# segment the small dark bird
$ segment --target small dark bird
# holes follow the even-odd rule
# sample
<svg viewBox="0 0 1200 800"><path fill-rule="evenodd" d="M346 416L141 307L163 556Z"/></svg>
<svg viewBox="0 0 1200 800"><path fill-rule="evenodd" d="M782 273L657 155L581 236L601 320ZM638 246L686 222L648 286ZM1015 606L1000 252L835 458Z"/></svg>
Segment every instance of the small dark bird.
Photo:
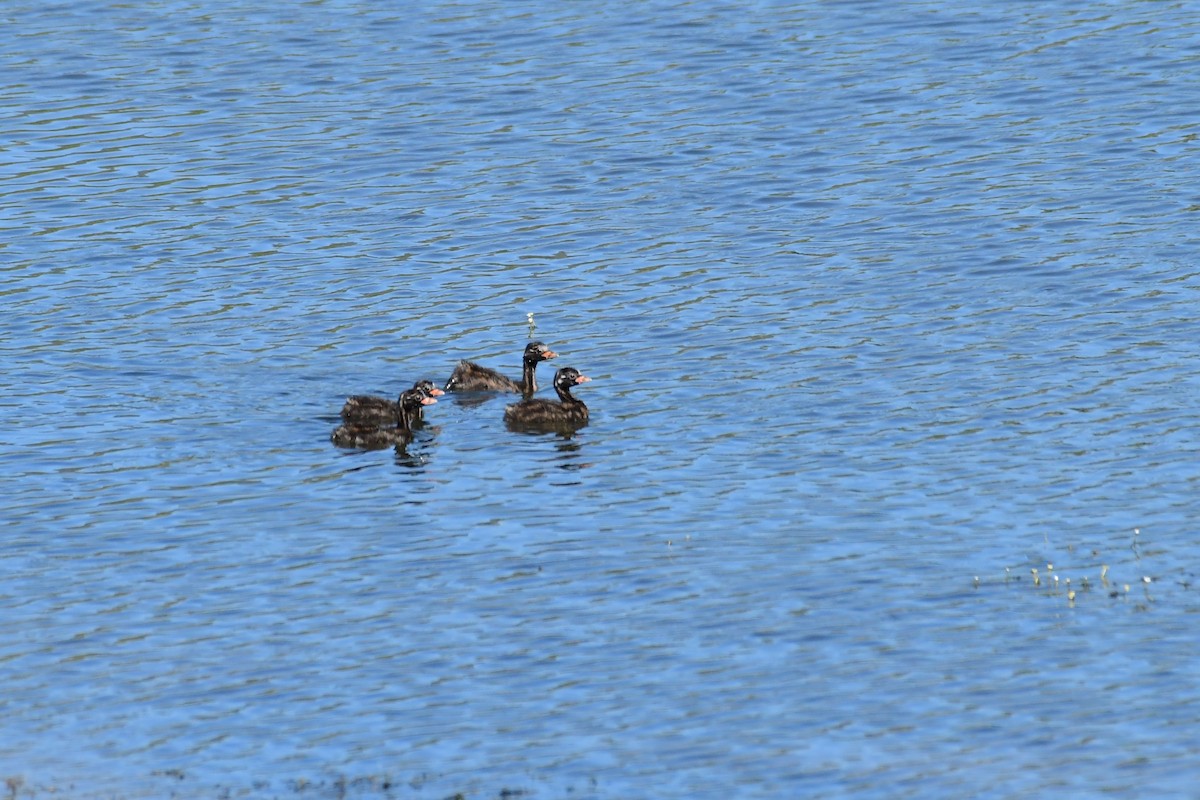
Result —
<svg viewBox="0 0 1200 800"><path fill-rule="evenodd" d="M460 361L444 387L446 391L483 391L516 392L531 396L537 389L535 374L537 365L542 361L555 358L557 354L553 352L543 342L530 342L524 350L522 377L520 381L514 381L496 371L466 360Z"/></svg>
<svg viewBox="0 0 1200 800"><path fill-rule="evenodd" d="M368 424L380 427L395 421L400 400L392 401L384 397L372 396L351 396L346 401L341 411L341 417L346 423ZM412 387L427 397L436 397L445 394L442 390L436 388L431 380L420 380ZM423 419L423 406L418 409L414 422Z"/></svg>
<svg viewBox="0 0 1200 800"><path fill-rule="evenodd" d="M331 436L331 442L338 447L366 449L379 449L396 445L405 446L413 439L412 424L416 414L425 405L433 404L437 402L433 397L428 397L418 390L410 389L402 393L397 402L394 416L395 428L381 427L367 423L346 423L334 430Z"/></svg>
<svg viewBox="0 0 1200 800"><path fill-rule="evenodd" d="M507 406L504 415L505 421L513 425L547 427L581 425L588 421L589 413L586 404L571 395L571 388L591 380L573 367L564 367L556 372L553 382L554 388L559 398L559 402L538 398L527 399Z"/></svg>

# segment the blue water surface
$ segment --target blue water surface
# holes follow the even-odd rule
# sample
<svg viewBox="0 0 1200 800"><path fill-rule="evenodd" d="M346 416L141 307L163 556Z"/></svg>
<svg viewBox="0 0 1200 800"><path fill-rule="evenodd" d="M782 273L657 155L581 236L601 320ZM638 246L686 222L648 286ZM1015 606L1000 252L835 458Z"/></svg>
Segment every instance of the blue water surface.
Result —
<svg viewBox="0 0 1200 800"><path fill-rule="evenodd" d="M17 3L0 9L0 255L3 514L0 562L0 773L12 798L396 797L1191 797L1199 777L1192 734L1200 720L1200 664L1195 653L1198 276L1200 14L1187 4L1013 2L972 8L943 2L370 3L344 0L266 6L229 1ZM443 382L461 357L516 374L530 338L560 353L538 371L543 388L561 365L583 370L591 423L574 433L513 431L501 419L508 396L443 396L406 450L341 451L328 442L347 394L396 394L422 376Z"/></svg>

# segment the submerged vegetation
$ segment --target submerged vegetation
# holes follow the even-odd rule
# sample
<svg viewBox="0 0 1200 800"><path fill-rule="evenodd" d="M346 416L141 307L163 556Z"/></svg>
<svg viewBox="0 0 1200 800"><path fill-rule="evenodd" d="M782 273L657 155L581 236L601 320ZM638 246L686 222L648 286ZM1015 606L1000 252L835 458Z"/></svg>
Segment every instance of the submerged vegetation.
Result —
<svg viewBox="0 0 1200 800"><path fill-rule="evenodd" d="M1088 560L1081 563L1070 562L1065 569L1061 563L1046 561L1037 566L1021 567L1004 567L1003 575L986 578L974 575L973 586L977 589L998 585L1013 587L1026 585L1044 596L1063 600L1071 607L1075 607L1076 602L1091 598L1133 603L1136 610L1147 610L1158 601L1153 590L1162 580L1145 573L1142 558L1143 540L1140 529L1134 528L1129 546L1133 556L1132 565L1122 565L1116 575L1099 550L1088 550ZM1187 575L1176 578L1174 582L1185 590L1191 588L1192 582ZM1076 557L1078 548L1068 548L1068 556Z"/></svg>

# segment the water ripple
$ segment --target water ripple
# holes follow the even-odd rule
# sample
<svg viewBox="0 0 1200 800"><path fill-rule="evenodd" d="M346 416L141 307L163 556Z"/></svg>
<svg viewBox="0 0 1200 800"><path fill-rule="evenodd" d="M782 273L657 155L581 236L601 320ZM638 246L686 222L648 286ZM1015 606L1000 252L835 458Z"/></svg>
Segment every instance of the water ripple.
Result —
<svg viewBox="0 0 1200 800"><path fill-rule="evenodd" d="M551 796L729 795L874 794L1180 793L1192 770L1185 730L1196 671L1184 643L1196 585L1187 532L1195 493L1193 160L1194 21L1179 8L1095 2L1070 10L1023 2L982 10L928 4L670 4L530 9L485 1L392 11L343 0L279 11L174 1L145 9L94 3L12 5L0 89L9 136L0 154L0 295L4 296L6 536L0 558L5 698L0 701L0 768L19 798L69 784L82 796L268 794L385 797L401 782L418 797L521 792ZM501 421L506 398L442 398L407 452L339 452L327 440L347 393L394 394L420 376L442 381L464 356L517 374L522 344L533 335L596 380L579 390L593 413L573 436L512 434Z"/></svg>

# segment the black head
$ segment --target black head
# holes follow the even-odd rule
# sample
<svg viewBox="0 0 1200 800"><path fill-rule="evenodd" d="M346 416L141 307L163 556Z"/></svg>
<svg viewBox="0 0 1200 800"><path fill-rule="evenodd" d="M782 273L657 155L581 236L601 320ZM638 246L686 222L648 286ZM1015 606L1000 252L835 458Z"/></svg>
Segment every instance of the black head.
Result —
<svg viewBox="0 0 1200 800"><path fill-rule="evenodd" d="M557 354L550 350L548 346L541 342L531 342L526 346L523 357L525 361L535 363L555 358Z"/></svg>
<svg viewBox="0 0 1200 800"><path fill-rule="evenodd" d="M554 378L553 385L558 389L569 390L579 384L591 381L592 379L580 373L577 369L570 367L564 367L557 371Z"/></svg>
<svg viewBox="0 0 1200 800"><path fill-rule="evenodd" d="M416 410L425 405L435 404L437 401L434 397L427 396L421 391L415 388L407 390L400 395L399 402L401 408L410 411Z"/></svg>
<svg viewBox="0 0 1200 800"><path fill-rule="evenodd" d="M443 390L436 387L433 382L427 379L417 381L412 388L425 396L431 398L441 396L445 394Z"/></svg>

